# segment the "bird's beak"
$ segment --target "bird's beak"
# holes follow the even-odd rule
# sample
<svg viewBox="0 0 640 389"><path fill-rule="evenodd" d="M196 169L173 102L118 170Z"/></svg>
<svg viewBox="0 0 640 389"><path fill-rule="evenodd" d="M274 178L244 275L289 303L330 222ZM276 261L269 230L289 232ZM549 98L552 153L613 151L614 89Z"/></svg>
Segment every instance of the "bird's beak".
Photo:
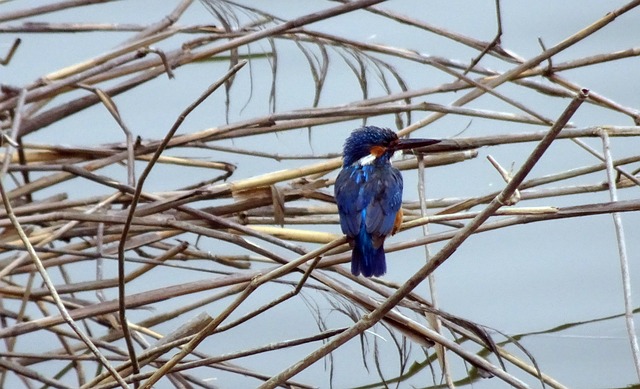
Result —
<svg viewBox="0 0 640 389"><path fill-rule="evenodd" d="M409 139L399 139L398 142L391 146L394 151L397 150L413 149L427 146L441 142L441 140L435 139L428 139L424 138L420 139L419 138L415 139L407 138Z"/></svg>

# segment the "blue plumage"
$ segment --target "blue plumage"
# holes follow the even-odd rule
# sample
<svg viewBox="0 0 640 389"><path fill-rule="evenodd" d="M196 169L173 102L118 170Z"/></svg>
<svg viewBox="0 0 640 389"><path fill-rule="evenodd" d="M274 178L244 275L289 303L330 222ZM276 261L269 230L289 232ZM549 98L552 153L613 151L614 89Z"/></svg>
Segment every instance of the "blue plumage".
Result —
<svg viewBox="0 0 640 389"><path fill-rule="evenodd" d="M373 241L372 236L367 230L365 223L361 223L360 231L354 242L352 253L351 270L352 274L357 275L362 274L367 277L374 276L380 276L386 272L386 266L385 253L382 245L376 248ZM361 219L366 221L366 208L361 211Z"/></svg>
<svg viewBox="0 0 640 389"><path fill-rule="evenodd" d="M392 167L389 160L394 151L385 151L368 164L362 164L361 159L370 156L372 146L390 147L391 143L398 140L396 134L389 130L375 127L365 127L353 132L345 144L343 169L337 177L335 185L335 195L339 210L342 230L348 237L353 248L351 270L354 275L362 274L367 277L383 275L386 271L385 255L383 245L385 238L392 232L396 215L401 205L403 184L401 175L398 170Z"/></svg>
<svg viewBox="0 0 640 389"><path fill-rule="evenodd" d="M386 271L385 255L383 245L386 237L395 232L401 220L401 210L403 183L401 173L390 164L390 159L394 152L402 149L425 146L439 142L439 140L427 139L400 140L392 130L371 126L355 129L345 142L343 153L343 167L335 181L335 196L340 218L341 229L348 238L352 249L351 272L356 276L361 274L367 277L383 275Z"/></svg>

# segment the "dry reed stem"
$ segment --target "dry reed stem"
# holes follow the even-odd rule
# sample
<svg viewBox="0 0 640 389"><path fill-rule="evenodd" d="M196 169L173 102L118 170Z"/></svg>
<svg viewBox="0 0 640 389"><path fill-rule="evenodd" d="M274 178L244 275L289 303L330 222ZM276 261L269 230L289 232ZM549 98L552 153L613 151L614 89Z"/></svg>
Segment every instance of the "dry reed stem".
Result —
<svg viewBox="0 0 640 389"><path fill-rule="evenodd" d="M420 216L423 218L427 216L426 192L425 183L425 165L424 158L419 154L417 155L418 165L418 188L420 211ZM436 342L434 346L439 364L444 376L446 384L450 388L454 387L452 375L445 347L441 344ZM437 288L436 285L436 277L433 273L428 276L428 290L432 305L435 310L439 308ZM434 314L426 312L425 317L437 334L442 335L443 326L439 317ZM431 258L431 251L429 245L424 245L425 255L425 262L428 263ZM425 237L429 235L428 224L422 224L422 233ZM406 228L404 221L399 230Z"/></svg>
<svg viewBox="0 0 640 389"><path fill-rule="evenodd" d="M135 375L140 371L126 317L126 291L125 287L126 283L125 264L125 247L127 243L128 233L132 220L136 211L136 207L140 198L144 183L155 163L165 148L186 117L208 97L221 86L227 80L243 67L247 63L243 61L237 64L228 71L224 76L214 83L195 101L191 104L182 112L157 149L149 163L141 175L136 186L131 203L118 248L118 277L120 281L118 286L119 296L119 313L120 323L122 327L132 365L132 371Z"/></svg>
<svg viewBox="0 0 640 389"><path fill-rule="evenodd" d="M617 240L621 271L625 312L625 321L637 376L640 380L640 349L637 338L633 313L633 306L631 288L631 281L629 264L626 246L626 239L621 216L619 212L612 213ZM618 196L614 174L615 175L610 148L609 138L605 130L602 133L602 141L605 161L607 166L607 176L611 202L618 202Z"/></svg>
<svg viewBox="0 0 640 389"><path fill-rule="evenodd" d="M67 311L58 294L41 261L31 245L21 226L17 221L12 211L10 201L5 191L3 182L0 179L0 197L2 197L4 206L8 216L11 220L13 226L19 234L21 239L25 245L30 256L37 268L50 293L64 320L76 333L100 361L103 365L123 388L128 388L123 379L119 375L91 341L90 338L81 331Z"/></svg>
<svg viewBox="0 0 640 389"><path fill-rule="evenodd" d="M186 346L181 352L177 354L168 362L159 369L142 385L141 389L148 389L181 360L192 351L208 336L256 289L261 285L271 280L281 276L310 260L318 257L325 252L346 242L346 238L340 238L326 245L321 248L301 257L297 260L291 262L261 276L252 279L252 280L234 302L230 304L195 337Z"/></svg>

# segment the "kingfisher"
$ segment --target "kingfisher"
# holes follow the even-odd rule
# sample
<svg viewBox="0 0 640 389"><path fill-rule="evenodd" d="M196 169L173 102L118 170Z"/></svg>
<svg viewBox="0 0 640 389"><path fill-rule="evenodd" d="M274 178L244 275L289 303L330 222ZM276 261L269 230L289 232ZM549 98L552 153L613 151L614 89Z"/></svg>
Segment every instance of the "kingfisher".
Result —
<svg viewBox="0 0 640 389"><path fill-rule="evenodd" d="M338 208L342 232L346 235L352 249L351 272L356 276L361 274L366 277L383 275L386 271L385 253L383 246L385 240L388 236L396 233L402 221L402 204L403 181L401 173L391 165L390 160L395 151L427 146L441 141L434 139L401 139L391 129L372 126L366 126L354 130L345 141L343 152L343 167L336 179L334 188L335 198Z"/></svg>

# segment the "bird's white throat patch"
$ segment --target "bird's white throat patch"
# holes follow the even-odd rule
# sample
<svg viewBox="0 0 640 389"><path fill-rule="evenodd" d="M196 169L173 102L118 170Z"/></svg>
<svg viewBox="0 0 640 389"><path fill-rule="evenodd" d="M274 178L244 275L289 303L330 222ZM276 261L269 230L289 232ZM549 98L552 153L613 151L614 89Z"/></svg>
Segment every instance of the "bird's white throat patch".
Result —
<svg viewBox="0 0 640 389"><path fill-rule="evenodd" d="M366 155L368 156L363 157L358 160L358 164L361 166L364 166L372 164L377 158L377 156L373 154ZM396 150L398 151L395 151L392 157L393 160L397 160L402 159L402 155L403 155L401 150Z"/></svg>
<svg viewBox="0 0 640 389"><path fill-rule="evenodd" d="M361 160L358 161L361 166L364 166L372 164L376 159L377 158L374 154L370 154L366 156L359 159Z"/></svg>

